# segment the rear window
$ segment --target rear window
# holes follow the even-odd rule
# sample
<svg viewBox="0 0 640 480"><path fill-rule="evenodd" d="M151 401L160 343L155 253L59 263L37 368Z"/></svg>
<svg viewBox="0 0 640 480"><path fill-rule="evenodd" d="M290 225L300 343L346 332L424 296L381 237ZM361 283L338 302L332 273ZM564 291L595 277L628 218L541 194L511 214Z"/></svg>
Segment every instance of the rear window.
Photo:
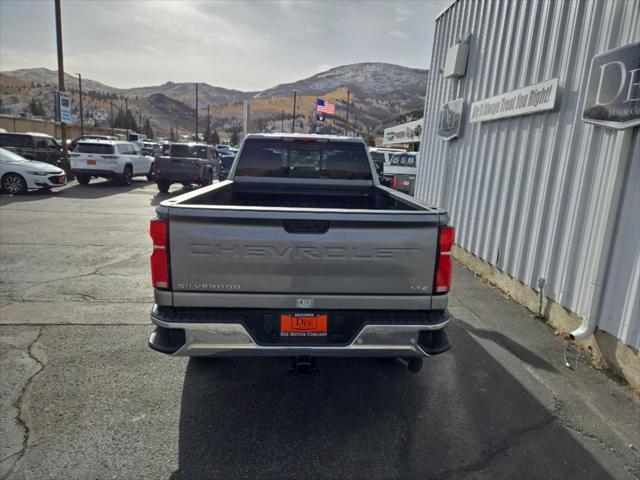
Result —
<svg viewBox="0 0 640 480"><path fill-rule="evenodd" d="M416 167L416 155L413 155L404 153L402 154L394 154L391 160L391 164L394 165L412 167Z"/></svg>
<svg viewBox="0 0 640 480"><path fill-rule="evenodd" d="M75 152L78 153L106 154L114 154L114 147L108 144L86 143L79 143L76 147Z"/></svg>
<svg viewBox="0 0 640 480"><path fill-rule="evenodd" d="M230 169L235 159L236 158L229 156L225 156L227 157L222 157L221 162L223 168L228 169L226 170Z"/></svg>
<svg viewBox="0 0 640 480"><path fill-rule="evenodd" d="M345 179L372 180L372 175L366 150L363 144L357 143L305 141L268 140L250 139L244 143L236 171L235 176L249 176L291 178Z"/></svg>
<svg viewBox="0 0 640 480"><path fill-rule="evenodd" d="M204 146L197 146L181 144L177 144L175 145L171 145L169 155L173 157L190 157L201 158L205 159L208 158L208 148Z"/></svg>
<svg viewBox="0 0 640 480"><path fill-rule="evenodd" d="M30 137L26 135L2 134L0 134L0 146L13 147L30 147Z"/></svg>

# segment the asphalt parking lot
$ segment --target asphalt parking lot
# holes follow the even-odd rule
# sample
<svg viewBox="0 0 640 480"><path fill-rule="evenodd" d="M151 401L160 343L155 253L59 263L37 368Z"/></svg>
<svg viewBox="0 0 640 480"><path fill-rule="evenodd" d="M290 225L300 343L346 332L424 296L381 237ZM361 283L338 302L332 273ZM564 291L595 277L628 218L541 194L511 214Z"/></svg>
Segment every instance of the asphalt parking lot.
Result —
<svg viewBox="0 0 640 480"><path fill-rule="evenodd" d="M569 350L570 370L563 364L564 343L545 325L457 264L450 312L456 317L449 329L453 350L427 360L421 373L413 375L398 361L371 359L319 359L319 371L306 379L289 374L287 359L193 360L166 357L147 348L152 293L148 276L149 241L147 228L155 203L170 195L158 196L156 185L136 180L129 188L102 181L83 187L73 183L59 192L0 197L0 479L262 478L541 479L640 479L640 404L633 394Z"/></svg>

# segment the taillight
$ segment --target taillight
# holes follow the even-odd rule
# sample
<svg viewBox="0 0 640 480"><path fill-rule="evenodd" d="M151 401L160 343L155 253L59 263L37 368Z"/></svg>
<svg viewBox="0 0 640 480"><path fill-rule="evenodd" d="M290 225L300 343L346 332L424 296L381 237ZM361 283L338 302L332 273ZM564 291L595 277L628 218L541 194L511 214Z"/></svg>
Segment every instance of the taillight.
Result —
<svg viewBox="0 0 640 480"><path fill-rule="evenodd" d="M151 220L150 225L150 234L153 244L153 252L150 258L152 283L154 288L165 289L170 288L169 276L168 255L167 250L168 238L167 221L156 218Z"/></svg>
<svg viewBox="0 0 640 480"><path fill-rule="evenodd" d="M397 177L393 176L395 177L392 177L391 182L391 186L392 188L396 188L397 186Z"/></svg>
<svg viewBox="0 0 640 480"><path fill-rule="evenodd" d="M439 251L438 261L435 279L435 293L438 294L446 293L450 290L452 274L452 263L451 252L455 239L455 228L447 226L440 228L439 233L438 251Z"/></svg>

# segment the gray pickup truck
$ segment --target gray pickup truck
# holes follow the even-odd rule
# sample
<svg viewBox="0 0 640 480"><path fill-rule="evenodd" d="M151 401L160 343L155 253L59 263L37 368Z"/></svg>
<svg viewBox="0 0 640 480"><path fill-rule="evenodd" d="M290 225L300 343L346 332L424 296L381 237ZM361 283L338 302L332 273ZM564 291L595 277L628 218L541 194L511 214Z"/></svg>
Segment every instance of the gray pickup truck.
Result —
<svg viewBox="0 0 640 480"><path fill-rule="evenodd" d="M413 373L420 370L423 357L441 353L451 348L443 328L448 324L447 302L452 270L451 249L455 237L446 212L426 205L406 195L380 185L365 144L358 138L294 134L251 134L244 140L227 180L161 202L150 225L153 248L151 271L155 300L150 319L156 326L148 342L152 349L176 356L291 356L294 371L303 374L312 371L315 356L397 357L403 359Z"/></svg>
<svg viewBox="0 0 640 480"><path fill-rule="evenodd" d="M170 145L167 155L156 157L154 164L155 169L154 176L157 185L160 192L167 193L172 183L180 183L185 186L196 184L201 186L210 185L213 181L218 179L218 173L219 161L212 146L198 143L175 143Z"/></svg>

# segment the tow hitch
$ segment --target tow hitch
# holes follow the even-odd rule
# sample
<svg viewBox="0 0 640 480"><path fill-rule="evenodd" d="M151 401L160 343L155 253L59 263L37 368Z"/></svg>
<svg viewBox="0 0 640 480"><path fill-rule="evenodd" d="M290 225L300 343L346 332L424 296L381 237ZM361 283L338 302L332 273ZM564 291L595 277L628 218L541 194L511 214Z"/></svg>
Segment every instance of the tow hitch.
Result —
<svg viewBox="0 0 640 480"><path fill-rule="evenodd" d="M311 375L313 371L317 371L316 365L315 358L307 356L299 356L291 358L291 365L290 372L294 373L298 376L307 377Z"/></svg>

